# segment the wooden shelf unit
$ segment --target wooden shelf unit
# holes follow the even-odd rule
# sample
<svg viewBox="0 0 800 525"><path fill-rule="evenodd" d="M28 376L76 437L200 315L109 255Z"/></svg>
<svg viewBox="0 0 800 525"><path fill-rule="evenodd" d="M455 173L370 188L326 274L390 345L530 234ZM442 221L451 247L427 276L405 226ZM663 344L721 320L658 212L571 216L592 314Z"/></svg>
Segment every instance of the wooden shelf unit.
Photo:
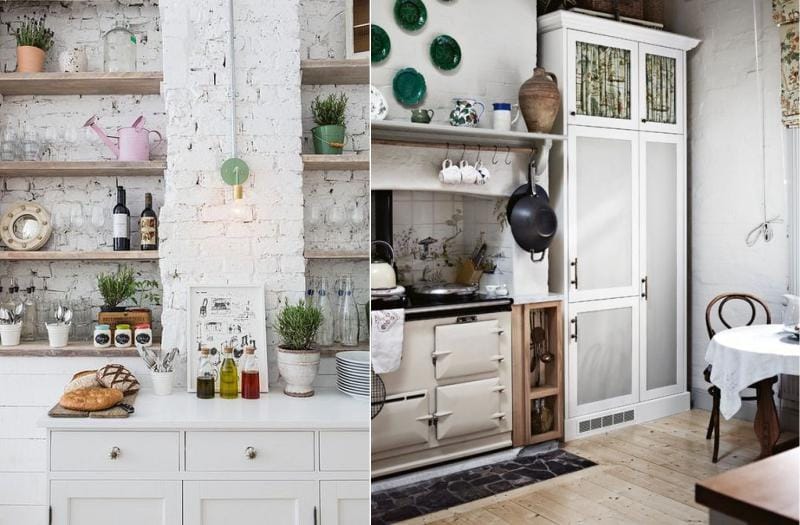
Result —
<svg viewBox="0 0 800 525"><path fill-rule="evenodd" d="M166 167L166 160L154 160L150 161L133 162L121 161L0 161L0 177L80 177L85 176L89 177L112 176L116 177L129 176L162 176Z"/></svg>
<svg viewBox="0 0 800 525"><path fill-rule="evenodd" d="M344 251L331 251L327 252L321 251L306 250L303 256L307 259L334 260L332 259L351 260L369 260L369 253L360 253Z"/></svg>
<svg viewBox="0 0 800 525"><path fill-rule="evenodd" d="M512 377L514 396L512 401L513 411L512 441L514 446L526 446L556 439L563 439L564 411L564 352L563 329L563 306L561 301L546 301L537 303L514 305L512 313ZM545 365L541 377L545 378L543 384L534 386L531 364L533 350L532 333L534 325L533 315L544 315L543 327L545 331L545 349L553 354L554 360ZM545 433L533 433L532 422L532 411L536 403L542 403L552 410L553 418L553 428Z"/></svg>
<svg viewBox="0 0 800 525"><path fill-rule="evenodd" d="M364 154L346 153L348 154L337 155L303 154L302 157L305 171L356 171L369 170L370 166L369 153Z"/></svg>
<svg viewBox="0 0 800 525"><path fill-rule="evenodd" d="M98 72L66 73L44 72L42 73L0 73L0 92L3 96L26 95L159 95L163 72L128 72L120 73Z"/></svg>
<svg viewBox="0 0 800 525"><path fill-rule="evenodd" d="M301 61L302 77L301 83L305 85L324 85L369 84L370 78L370 66L369 59L359 59L338 60L324 59L309 59Z"/></svg>
<svg viewBox="0 0 800 525"><path fill-rule="evenodd" d="M7 251L0 251L0 262L5 261L105 261L109 262L126 261L158 261L160 253L156 250L150 251L57 251Z"/></svg>

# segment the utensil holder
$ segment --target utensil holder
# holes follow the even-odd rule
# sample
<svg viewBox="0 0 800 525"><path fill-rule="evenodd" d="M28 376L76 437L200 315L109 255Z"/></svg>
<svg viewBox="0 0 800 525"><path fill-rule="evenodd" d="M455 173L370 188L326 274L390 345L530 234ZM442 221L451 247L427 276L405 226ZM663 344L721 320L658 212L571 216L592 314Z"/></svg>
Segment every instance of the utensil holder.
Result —
<svg viewBox="0 0 800 525"><path fill-rule="evenodd" d="M153 388L155 395L164 396L171 394L173 385L174 371L164 372L157 372L153 371L151 373Z"/></svg>
<svg viewBox="0 0 800 525"><path fill-rule="evenodd" d="M50 324L46 324L48 334L49 346L53 348L62 348L68 346L69 334L71 323L61 324Z"/></svg>
<svg viewBox="0 0 800 525"><path fill-rule="evenodd" d="M17 323L15 324L10 324L0 325L0 345L5 346L19 346L22 323Z"/></svg>
<svg viewBox="0 0 800 525"><path fill-rule="evenodd" d="M457 274L456 282L468 285L479 283L482 275L483 271L476 269L472 261L468 260L462 263Z"/></svg>

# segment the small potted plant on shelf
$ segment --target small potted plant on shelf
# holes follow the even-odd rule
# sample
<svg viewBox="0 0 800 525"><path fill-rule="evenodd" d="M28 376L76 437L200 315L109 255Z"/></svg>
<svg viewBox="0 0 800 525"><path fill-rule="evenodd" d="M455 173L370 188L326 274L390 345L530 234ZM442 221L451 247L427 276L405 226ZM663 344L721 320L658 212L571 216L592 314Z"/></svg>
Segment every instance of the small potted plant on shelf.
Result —
<svg viewBox="0 0 800 525"><path fill-rule="evenodd" d="M332 94L324 98L316 97L311 104L311 109L316 126L312 130L315 154L341 154L345 143L345 112L348 101L346 94L342 93L338 95Z"/></svg>
<svg viewBox="0 0 800 525"><path fill-rule="evenodd" d="M314 395L312 385L316 377L320 360L320 353L318 348L313 347L312 343L323 320L320 310L301 301L295 306L289 305L288 299L278 316L274 328L282 342L278 347L278 366L280 374L286 382L284 393L289 396L296 397L310 397Z"/></svg>
<svg viewBox="0 0 800 525"><path fill-rule="evenodd" d="M97 278L98 289L102 297L104 302L101 308L101 312L122 312L127 311L125 307L120 305L127 300L132 299L137 292L134 271L129 267L123 266L118 269L116 273L110 274L100 273Z"/></svg>
<svg viewBox="0 0 800 525"><path fill-rule="evenodd" d="M43 72L47 52L52 47L54 32L45 25L45 17L33 18L26 16L14 33L16 38L17 46L16 50L17 56L17 72L32 73Z"/></svg>

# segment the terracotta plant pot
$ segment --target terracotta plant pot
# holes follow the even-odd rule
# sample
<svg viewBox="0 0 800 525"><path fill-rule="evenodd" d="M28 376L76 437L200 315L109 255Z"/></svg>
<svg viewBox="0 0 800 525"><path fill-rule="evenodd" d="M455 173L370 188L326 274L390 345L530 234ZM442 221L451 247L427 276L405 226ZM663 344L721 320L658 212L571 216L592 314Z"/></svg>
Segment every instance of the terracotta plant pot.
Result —
<svg viewBox="0 0 800 525"><path fill-rule="evenodd" d="M522 84L519 93L519 104L529 132L547 133L551 131L560 107L561 99L555 75L538 67L534 69L533 76Z"/></svg>
<svg viewBox="0 0 800 525"><path fill-rule="evenodd" d="M312 385L317 375L320 359L320 351L311 349L301 350L288 349L278 346L278 366L280 374L286 382L286 387L283 389L285 394L292 397L310 397L314 395L314 390Z"/></svg>
<svg viewBox="0 0 800 525"><path fill-rule="evenodd" d="M17 58L17 72L28 73L36 73L44 71L44 65L46 57L46 52L38 47L32 46L19 46L16 48Z"/></svg>

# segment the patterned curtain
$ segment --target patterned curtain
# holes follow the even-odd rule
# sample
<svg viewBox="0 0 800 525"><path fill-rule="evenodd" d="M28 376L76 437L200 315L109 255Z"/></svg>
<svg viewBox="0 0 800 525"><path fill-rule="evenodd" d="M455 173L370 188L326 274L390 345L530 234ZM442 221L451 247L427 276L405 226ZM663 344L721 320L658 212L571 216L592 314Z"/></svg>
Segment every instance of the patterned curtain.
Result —
<svg viewBox="0 0 800 525"><path fill-rule="evenodd" d="M631 119L631 67L630 50L621 49L581 42L576 42L576 88L577 92L576 111L582 115L626 119Z"/></svg>
<svg viewBox="0 0 800 525"><path fill-rule="evenodd" d="M800 13L798 0L773 0L773 19L779 26L779 33L781 49L781 96L782 118L783 124L788 127L800 127L800 42L797 38L800 34Z"/></svg>
<svg viewBox="0 0 800 525"><path fill-rule="evenodd" d="M669 57L646 54L646 76L647 117L648 122L675 124L676 120L676 59Z"/></svg>

